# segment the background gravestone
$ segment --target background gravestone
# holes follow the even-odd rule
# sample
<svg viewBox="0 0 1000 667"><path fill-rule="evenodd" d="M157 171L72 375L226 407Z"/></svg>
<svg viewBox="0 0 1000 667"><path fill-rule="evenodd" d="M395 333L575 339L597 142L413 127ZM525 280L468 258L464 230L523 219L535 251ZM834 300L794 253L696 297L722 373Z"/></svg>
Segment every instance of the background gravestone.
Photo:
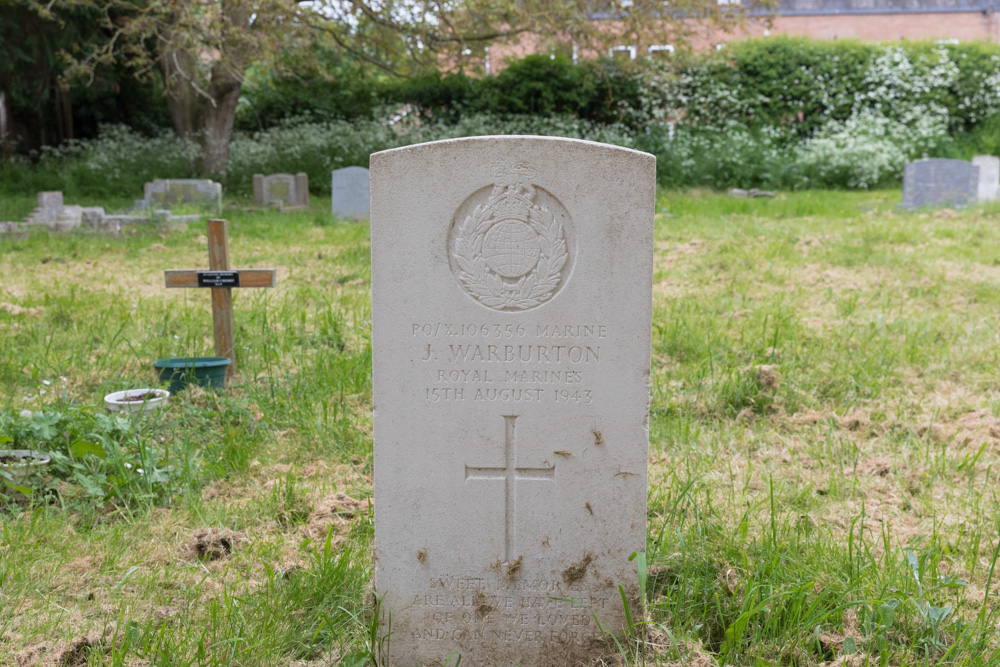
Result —
<svg viewBox="0 0 1000 667"><path fill-rule="evenodd" d="M52 225L64 208L64 200L62 191L47 191L38 193L37 198L38 205L29 216L24 221L29 224L41 224Z"/></svg>
<svg viewBox="0 0 1000 667"><path fill-rule="evenodd" d="M463 665L583 665L602 655L607 645L594 615L608 632L621 633L626 623L619 585L625 588L633 612L641 618L636 566L628 557L645 546L655 157L628 149L569 139L507 136L448 140L372 154L372 263L376 593L382 598L382 632L390 632L390 665L442 665L452 653L461 653Z"/></svg>
<svg viewBox="0 0 1000 667"><path fill-rule="evenodd" d="M332 171L332 215L343 217L368 217L370 210L369 179L369 169L362 167L352 166Z"/></svg>
<svg viewBox="0 0 1000 667"><path fill-rule="evenodd" d="M274 174L266 176L259 174L254 174L253 181L254 204L258 206L276 206L283 209L296 209L308 207L308 174L300 172L294 176L290 174Z"/></svg>
<svg viewBox="0 0 1000 667"><path fill-rule="evenodd" d="M1000 198L1000 157L985 155L987 156L976 156L971 160L972 164L979 168L978 193L977 199L980 203L996 201Z"/></svg>
<svg viewBox="0 0 1000 667"><path fill-rule="evenodd" d="M222 188L221 184L205 179L157 179L144 185L144 198L140 206L144 210L169 210L179 207L189 206L201 208L212 213L220 213L222 206Z"/></svg>
<svg viewBox="0 0 1000 667"><path fill-rule="evenodd" d="M934 158L908 163L905 167L904 174L902 207L912 209L928 206L951 206L960 207L977 201L979 185L979 168L968 162L959 160Z"/></svg>

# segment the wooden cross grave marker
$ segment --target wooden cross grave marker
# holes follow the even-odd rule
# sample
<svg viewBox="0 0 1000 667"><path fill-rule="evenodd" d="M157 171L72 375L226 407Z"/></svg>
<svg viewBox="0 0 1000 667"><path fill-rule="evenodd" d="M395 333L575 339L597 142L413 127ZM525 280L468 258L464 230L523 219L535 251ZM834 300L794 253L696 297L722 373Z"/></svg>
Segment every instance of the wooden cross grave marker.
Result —
<svg viewBox="0 0 1000 667"><path fill-rule="evenodd" d="M166 288L211 288L215 350L216 356L230 358L226 378L227 384L236 372L232 296L232 288L272 288L276 286L276 269L230 269L228 250L228 229L226 220L215 219L208 221L209 270L170 269L165 271Z"/></svg>

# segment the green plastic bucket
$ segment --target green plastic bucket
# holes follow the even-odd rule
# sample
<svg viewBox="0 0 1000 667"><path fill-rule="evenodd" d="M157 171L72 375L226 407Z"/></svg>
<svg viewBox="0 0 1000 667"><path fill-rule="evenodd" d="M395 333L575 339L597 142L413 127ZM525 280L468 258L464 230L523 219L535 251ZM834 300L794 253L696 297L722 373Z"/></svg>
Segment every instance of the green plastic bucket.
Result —
<svg viewBox="0 0 1000 667"><path fill-rule="evenodd" d="M185 388L192 383L203 387L224 388L226 375L231 360L225 357L186 357L182 358L161 359L154 362L153 366L158 370L160 382L169 382L168 392L175 393Z"/></svg>

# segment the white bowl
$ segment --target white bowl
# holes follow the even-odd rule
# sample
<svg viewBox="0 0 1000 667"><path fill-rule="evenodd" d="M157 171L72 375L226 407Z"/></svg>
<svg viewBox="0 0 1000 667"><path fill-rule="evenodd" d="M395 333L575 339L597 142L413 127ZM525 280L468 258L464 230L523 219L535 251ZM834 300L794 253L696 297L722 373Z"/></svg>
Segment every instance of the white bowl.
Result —
<svg viewBox="0 0 1000 667"><path fill-rule="evenodd" d="M131 413L146 412L158 409L166 405L170 392L162 389L142 388L140 389L131 389L112 393L104 397L107 410L111 412L127 412ZM154 394L154 397L146 398L149 394Z"/></svg>
<svg viewBox="0 0 1000 667"><path fill-rule="evenodd" d="M40 469L50 463L50 456L44 452L28 450L0 450L0 468L10 476L9 482L20 485L30 476L32 472ZM5 462L4 459L15 459L17 462Z"/></svg>

